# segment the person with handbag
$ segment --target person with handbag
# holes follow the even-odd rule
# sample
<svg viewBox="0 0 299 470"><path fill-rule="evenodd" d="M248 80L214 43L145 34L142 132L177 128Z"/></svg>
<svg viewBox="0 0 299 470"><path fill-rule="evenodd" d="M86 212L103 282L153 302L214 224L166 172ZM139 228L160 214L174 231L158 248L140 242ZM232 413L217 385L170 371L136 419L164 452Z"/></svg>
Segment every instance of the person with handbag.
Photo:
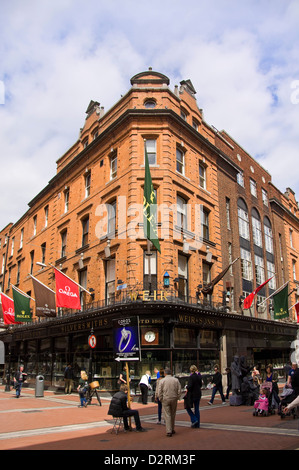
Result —
<svg viewBox="0 0 299 470"><path fill-rule="evenodd" d="M86 393L88 389L88 377L85 371L81 371L81 377L79 380L79 384L77 390L79 394L80 400L80 404L78 407L82 408L83 407L87 407L87 402Z"/></svg>
<svg viewBox="0 0 299 470"><path fill-rule="evenodd" d="M191 428L200 428L200 416L199 405L201 397L202 378L196 366L192 365L190 368L190 374L187 385L187 389L186 394L184 398L184 406L191 420ZM195 408L193 413L192 408Z"/></svg>

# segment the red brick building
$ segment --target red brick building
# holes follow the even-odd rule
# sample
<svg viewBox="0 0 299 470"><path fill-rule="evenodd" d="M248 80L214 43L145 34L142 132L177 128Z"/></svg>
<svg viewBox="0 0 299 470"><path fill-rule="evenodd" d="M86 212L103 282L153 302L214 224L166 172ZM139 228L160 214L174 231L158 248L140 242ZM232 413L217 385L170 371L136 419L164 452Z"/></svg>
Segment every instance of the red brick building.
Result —
<svg viewBox="0 0 299 470"><path fill-rule="evenodd" d="M136 377L148 367L170 365L177 375L185 376L191 363L197 363L201 371L208 373L216 362L225 367L236 353L246 355L251 364L257 359L274 360L280 367L289 354L289 345L296 335L296 325L293 321L274 323L267 300L263 308L242 311L240 300L270 274L277 272L276 283L269 284L259 297L260 302L268 297L284 280L290 280L291 290L296 288L298 233L297 203L291 190L284 196L271 184L271 176L225 132L219 132L205 122L195 99L196 92L190 80L183 81L171 91L168 76L149 70L132 77L130 90L106 113L97 100L89 103L80 137L66 153L57 160L57 172L42 191L29 203L29 209L20 220L0 231L2 268L0 283L4 292L11 297L11 283L34 298L30 273L55 291L54 265L89 291L91 295L82 291L82 312L59 311L56 319L41 320L35 317L32 325L15 326L0 335L9 348L12 364L23 360L32 377L42 369L50 385L59 387L64 364L72 359L78 370L83 367L88 368L92 376L100 379L102 387L110 390L114 388L118 370L113 358L112 335L112 320L123 315L139 315L141 331L142 361L134 368ZM149 257L143 230L144 146L148 153L152 179L156 193L161 254L153 249ZM235 259L238 259L222 279L215 285L211 296L203 295L202 289ZM92 327L98 339L91 366L87 338ZM271 335L272 347L265 343L265 330ZM294 292L290 298L290 307L296 301ZM265 355L256 356L257 349L265 351ZM149 330L155 340L147 341Z"/></svg>

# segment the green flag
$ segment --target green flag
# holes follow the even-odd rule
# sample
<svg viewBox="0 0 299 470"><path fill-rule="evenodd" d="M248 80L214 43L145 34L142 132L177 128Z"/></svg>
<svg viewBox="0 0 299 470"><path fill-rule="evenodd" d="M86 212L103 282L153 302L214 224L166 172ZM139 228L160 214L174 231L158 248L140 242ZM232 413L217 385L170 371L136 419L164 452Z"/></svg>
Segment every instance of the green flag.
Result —
<svg viewBox="0 0 299 470"><path fill-rule="evenodd" d="M32 313L30 309L30 298L14 288L12 289L13 293L13 297L15 314L15 320L18 321L24 322L28 322L32 321Z"/></svg>
<svg viewBox="0 0 299 470"><path fill-rule="evenodd" d="M157 206L155 192L152 182L149 165L147 152L145 144L145 172L144 193L143 204L144 226L144 234L147 239L151 241L157 250L161 253L160 245L158 237L156 214L157 214Z"/></svg>
<svg viewBox="0 0 299 470"><path fill-rule="evenodd" d="M288 283L284 288L277 293L277 294L273 295L274 313L274 319L280 319L285 318L289 316L288 305Z"/></svg>

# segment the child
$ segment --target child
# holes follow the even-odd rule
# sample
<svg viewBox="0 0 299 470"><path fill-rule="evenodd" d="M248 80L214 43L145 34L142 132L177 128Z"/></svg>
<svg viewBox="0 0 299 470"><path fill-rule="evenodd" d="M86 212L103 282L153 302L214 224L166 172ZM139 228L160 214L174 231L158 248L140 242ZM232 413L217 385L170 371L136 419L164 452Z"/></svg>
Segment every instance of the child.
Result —
<svg viewBox="0 0 299 470"><path fill-rule="evenodd" d="M254 406L255 410L255 414L257 414L257 413L261 415L264 413L262 412L267 412L268 410L269 403L268 398L268 393L267 389L263 388L261 391L261 394L259 395L259 399L255 401Z"/></svg>

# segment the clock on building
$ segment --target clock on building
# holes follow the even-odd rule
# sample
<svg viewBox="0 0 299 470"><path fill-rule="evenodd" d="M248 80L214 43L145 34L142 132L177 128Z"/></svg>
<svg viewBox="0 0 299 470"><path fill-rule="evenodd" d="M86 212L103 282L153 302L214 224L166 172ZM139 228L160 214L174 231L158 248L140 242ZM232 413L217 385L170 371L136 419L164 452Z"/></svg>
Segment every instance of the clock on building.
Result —
<svg viewBox="0 0 299 470"><path fill-rule="evenodd" d="M152 343L154 340L155 342L156 336L155 332L151 331L147 331L144 335L144 337L146 341L147 342Z"/></svg>

